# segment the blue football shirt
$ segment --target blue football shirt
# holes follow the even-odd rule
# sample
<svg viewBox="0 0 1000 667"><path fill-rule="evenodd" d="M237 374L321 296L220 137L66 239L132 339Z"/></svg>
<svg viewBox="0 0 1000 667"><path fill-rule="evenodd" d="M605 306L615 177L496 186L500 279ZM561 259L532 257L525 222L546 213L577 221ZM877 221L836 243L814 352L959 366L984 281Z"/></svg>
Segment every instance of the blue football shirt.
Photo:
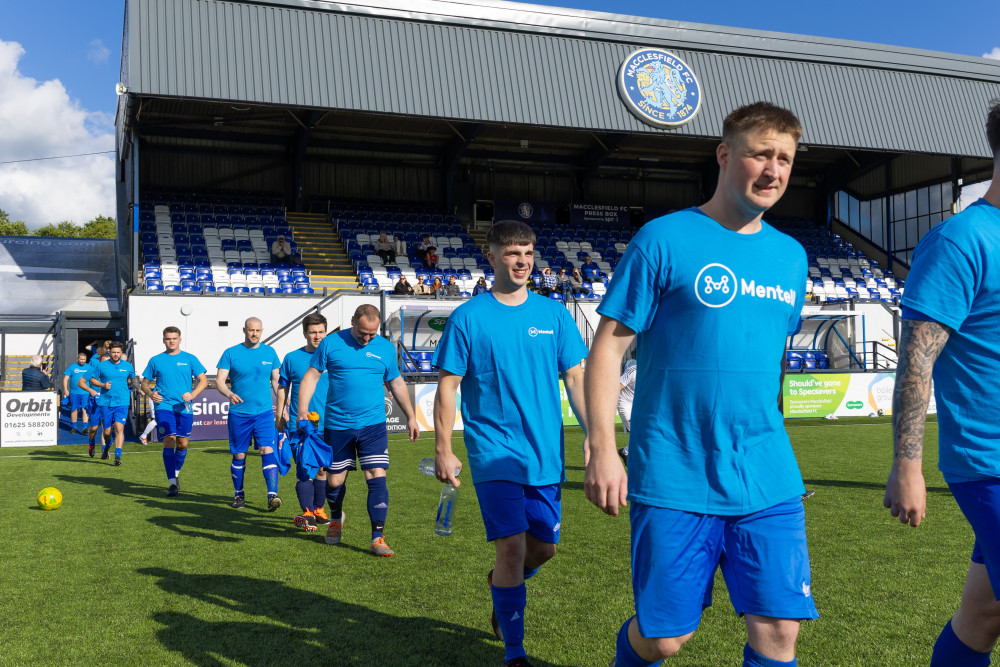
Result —
<svg viewBox="0 0 1000 667"><path fill-rule="evenodd" d="M359 345L348 329L327 335L311 358L310 366L320 371L327 371L328 389L324 420L324 428L338 430L357 429L386 422L384 383L400 377L394 345L381 336L377 336L364 346Z"/></svg>
<svg viewBox="0 0 1000 667"><path fill-rule="evenodd" d="M765 223L756 234L741 234L728 230L695 207L651 221L640 229L619 263L598 312L627 326L637 334L637 375L631 425L629 465L629 497L648 505L706 514L739 515L766 509L805 491L778 405L781 365L787 336L798 330L807 273L807 257L800 243Z"/></svg>
<svg viewBox="0 0 1000 667"><path fill-rule="evenodd" d="M280 370L279 382L282 387L290 387L289 422L294 425L297 421L299 388L302 379L311 366L310 365L315 352L311 353L302 347L287 354L282 363ZM314 392L309 404L309 411L317 412L319 416L317 430L323 431L329 383L325 377L321 377L317 382Z"/></svg>
<svg viewBox="0 0 1000 667"><path fill-rule="evenodd" d="M79 387L79 380L82 378L87 384L93 375L94 368L88 363L82 365L78 363L74 363L65 370L64 375L69 377L68 381L71 395L86 395L90 393Z"/></svg>
<svg viewBox="0 0 1000 667"><path fill-rule="evenodd" d="M274 349L262 343L251 349L241 344L226 349L217 365L217 369L228 369L233 392L242 399L243 403L231 404L230 413L247 416L254 416L273 411L273 403L271 381L272 371L280 369L280 362Z"/></svg>
<svg viewBox="0 0 1000 667"><path fill-rule="evenodd" d="M579 364L588 352L576 325L566 307L560 302L531 293L523 304L512 306L501 304L491 292L485 292L456 308L449 318L434 354L433 365L461 377L461 408L464 425L463 437L468 451L470 469L474 483L501 480L536 486L559 483L564 480L562 405L559 384L560 373Z"/></svg>
<svg viewBox="0 0 1000 667"><path fill-rule="evenodd" d="M98 405L113 407L126 406L130 405L131 389L129 381L136 376L134 368L130 362L122 359L116 364L109 359L99 363L92 376L103 383L111 382L111 389L95 388L101 391L100 395L97 399Z"/></svg>
<svg viewBox="0 0 1000 667"><path fill-rule="evenodd" d="M154 356L150 359L142 376L156 384L156 390L165 399L156 405L156 410L168 410L179 412L183 410L184 403L181 395L192 390L194 380L199 375L206 372L205 368L195 356L187 352L181 351L175 354L161 353Z"/></svg>
<svg viewBox="0 0 1000 667"><path fill-rule="evenodd" d="M996 396L1000 393L1000 209L981 198L957 215L932 228L917 245L904 290L903 305L949 327L953 331L933 368L934 389L938 412L939 468L949 480L983 477L1000 477L1000 429L994 413Z"/></svg>

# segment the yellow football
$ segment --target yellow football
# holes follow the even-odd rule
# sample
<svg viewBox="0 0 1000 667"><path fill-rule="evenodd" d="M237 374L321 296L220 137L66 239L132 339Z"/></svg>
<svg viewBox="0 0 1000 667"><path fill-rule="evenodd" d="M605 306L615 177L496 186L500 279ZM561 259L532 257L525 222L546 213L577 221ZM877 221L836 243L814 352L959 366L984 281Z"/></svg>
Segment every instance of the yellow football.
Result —
<svg viewBox="0 0 1000 667"><path fill-rule="evenodd" d="M60 507L62 500L62 495L60 491L53 487L48 487L41 490L37 497L37 502L39 507L44 510L54 510Z"/></svg>

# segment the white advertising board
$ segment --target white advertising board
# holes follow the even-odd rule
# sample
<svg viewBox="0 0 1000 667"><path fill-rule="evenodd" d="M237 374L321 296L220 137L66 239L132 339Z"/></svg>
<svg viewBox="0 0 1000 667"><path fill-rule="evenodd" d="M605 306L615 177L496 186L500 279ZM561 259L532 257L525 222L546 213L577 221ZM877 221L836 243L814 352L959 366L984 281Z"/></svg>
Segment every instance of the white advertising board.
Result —
<svg viewBox="0 0 1000 667"><path fill-rule="evenodd" d="M57 393L49 391L40 392L0 392L0 447L33 447L57 445L57 439L59 402Z"/></svg>

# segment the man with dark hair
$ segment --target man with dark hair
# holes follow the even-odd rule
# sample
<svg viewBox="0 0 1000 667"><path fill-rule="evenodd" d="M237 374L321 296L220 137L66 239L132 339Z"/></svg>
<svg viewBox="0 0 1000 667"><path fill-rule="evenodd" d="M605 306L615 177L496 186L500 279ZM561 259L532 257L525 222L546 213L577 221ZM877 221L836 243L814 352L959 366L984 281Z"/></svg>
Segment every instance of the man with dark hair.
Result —
<svg viewBox="0 0 1000 667"><path fill-rule="evenodd" d="M434 295L439 298L450 297L457 297L461 296L461 287L456 283L456 279L454 275L449 275L447 283Z"/></svg>
<svg viewBox="0 0 1000 667"><path fill-rule="evenodd" d="M267 508L272 512L282 505L278 492L278 462L275 455L276 435L272 393L277 394L280 362L273 348L260 342L263 332L261 319L251 316L244 322L244 342L225 350L217 366L217 390L232 403L228 417L230 449L232 455L231 470L235 493L232 507L238 509L245 508L244 480L245 460L251 441L261 454L262 471L267 487ZM231 381L232 387L227 386L227 379Z"/></svg>
<svg viewBox="0 0 1000 667"><path fill-rule="evenodd" d="M786 337L799 329L808 261L802 245L761 220L763 213L778 202L788 185L801 128L792 112L760 102L734 110L725 120L716 156L720 171L714 196L700 207L675 212L642 227L628 247L597 311L602 315L588 359L586 378L587 411L590 419L590 457L584 481L587 499L612 516L631 498L630 518L636 615L623 623L616 643L616 667L648 666L677 653L698 627L704 606L710 604L715 571L721 567L735 612L743 616L750 636L744 648L744 666L793 666L800 621L818 616L811 594L802 494L805 488L777 404ZM637 370L627 475L617 454L614 422L622 355L637 336Z"/></svg>
<svg viewBox="0 0 1000 667"><path fill-rule="evenodd" d="M992 182L985 194L965 210L932 228L916 245L903 299L899 357L893 401L894 459L883 503L902 523L917 527L926 513L926 487L922 469L923 437L932 381L937 404L939 456L938 466L976 537L960 605L937 639L931 660L932 667L989 665L991 652L1000 634L1000 424L996 418L994 401L1000 392L1000 100L992 101L985 128L994 159Z"/></svg>
<svg viewBox="0 0 1000 667"><path fill-rule="evenodd" d="M276 427L279 433L286 430L296 431L297 416L299 411L299 393L302 379L308 371L315 352L327 334L327 318L320 313L314 312L305 316L302 321L302 331L306 342L304 346L287 354L281 364L277 397L278 406ZM327 483L327 471L323 467L313 474L305 467L300 448L296 460L296 492L302 512L293 519L294 524L308 532L316 531L319 525L330 524L324 509ZM321 438L324 431L324 414L326 403L328 382L319 381L309 403L306 412L318 414L315 427ZM292 425L290 430L285 417L286 404Z"/></svg>
<svg viewBox="0 0 1000 667"><path fill-rule="evenodd" d="M600 268L598 264L592 260L591 255L586 255L583 263L579 268L583 278L586 281L593 282L599 279Z"/></svg>
<svg viewBox="0 0 1000 667"><path fill-rule="evenodd" d="M103 435L102 424L104 420L104 411L98 400L101 393L96 385L90 384L99 364L111 358L104 347L98 348L95 344L94 348L98 350L88 363L91 371L89 375L81 375L77 380L78 387L88 393L87 411L90 417L89 440L88 452L90 457L95 457L96 438L100 433L102 453L104 452L106 443Z"/></svg>
<svg viewBox="0 0 1000 667"><path fill-rule="evenodd" d="M88 382L94 369L88 364L87 354L81 351L77 356L76 362L68 367L63 374L63 394L68 399L70 409L71 433L83 433L89 430L89 416L86 408L89 396L87 390L79 386L79 380L84 377ZM82 413L83 431L79 430L77 421L78 413Z"/></svg>
<svg viewBox="0 0 1000 667"><path fill-rule="evenodd" d="M558 303L530 292L526 285L533 266L535 233L521 221L500 221L488 230L488 259L496 274L491 291L454 309L435 351L434 363L440 370L434 410L437 478L456 487L460 484L455 472L462 464L452 451L451 439L456 413L456 392L461 385L465 445L488 540L495 544L495 567L487 574L494 610L491 621L495 635L505 643L505 665L529 666L523 644L527 581L555 554L561 527L561 483L565 480L559 375L563 377L570 403L586 433L581 360L588 355L586 347L568 310ZM524 391L526 372L532 386L531 391Z"/></svg>
<svg viewBox="0 0 1000 667"><path fill-rule="evenodd" d="M386 477L389 459L384 386L388 384L390 392L405 414L410 441L416 441L419 431L416 416L396 361L396 350L392 343L378 335L380 311L369 303L356 308L350 329L335 333L322 339L299 386L298 429L307 436L316 430L308 419L308 409L324 370L327 374L328 386L324 420L324 439L333 451L326 492L330 507L330 521L325 539L328 544L338 544L341 540L344 517L342 508L348 471L357 469L355 458L359 462L368 487L368 510L371 526L370 554L381 557L391 557L394 553L383 538L389 498Z"/></svg>
<svg viewBox="0 0 1000 667"><path fill-rule="evenodd" d="M131 397L132 381L136 376L134 368L130 362L123 360L124 344L119 341L113 341L110 346L110 359L99 363L90 381L92 385L99 387L103 390L97 399L102 411L103 431L105 443L102 449L101 459L108 459L112 430L114 431L115 449L114 466L120 466L124 437L124 426L127 416Z"/></svg>
<svg viewBox="0 0 1000 667"><path fill-rule="evenodd" d="M181 341L180 328L168 325L163 331L163 343L166 351L151 357L141 379L141 391L155 404L155 418L159 436L163 445L162 457L168 484L167 497L177 496L179 491L179 473L186 459L188 443L193 424L193 414L191 403L208 385L206 369L195 356L180 349Z"/></svg>

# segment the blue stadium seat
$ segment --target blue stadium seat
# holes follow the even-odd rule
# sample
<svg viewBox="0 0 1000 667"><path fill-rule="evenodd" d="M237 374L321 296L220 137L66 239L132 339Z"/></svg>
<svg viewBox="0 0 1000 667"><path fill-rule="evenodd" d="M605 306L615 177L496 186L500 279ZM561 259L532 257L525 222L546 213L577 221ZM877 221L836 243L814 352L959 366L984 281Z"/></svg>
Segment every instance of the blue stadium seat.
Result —
<svg viewBox="0 0 1000 667"><path fill-rule="evenodd" d="M216 292L221 293L227 293L232 292L232 288L229 286L219 286L216 288Z"/></svg>
<svg viewBox="0 0 1000 667"><path fill-rule="evenodd" d="M263 287L255 286L250 288L250 292L253 293L265 293L265 289Z"/></svg>
<svg viewBox="0 0 1000 667"><path fill-rule="evenodd" d="M233 292L236 293L249 293L249 288L244 286L233 287Z"/></svg>
<svg viewBox="0 0 1000 667"><path fill-rule="evenodd" d="M295 292L301 294L312 294L316 291L312 288L307 286L303 287L298 286L295 288Z"/></svg>

